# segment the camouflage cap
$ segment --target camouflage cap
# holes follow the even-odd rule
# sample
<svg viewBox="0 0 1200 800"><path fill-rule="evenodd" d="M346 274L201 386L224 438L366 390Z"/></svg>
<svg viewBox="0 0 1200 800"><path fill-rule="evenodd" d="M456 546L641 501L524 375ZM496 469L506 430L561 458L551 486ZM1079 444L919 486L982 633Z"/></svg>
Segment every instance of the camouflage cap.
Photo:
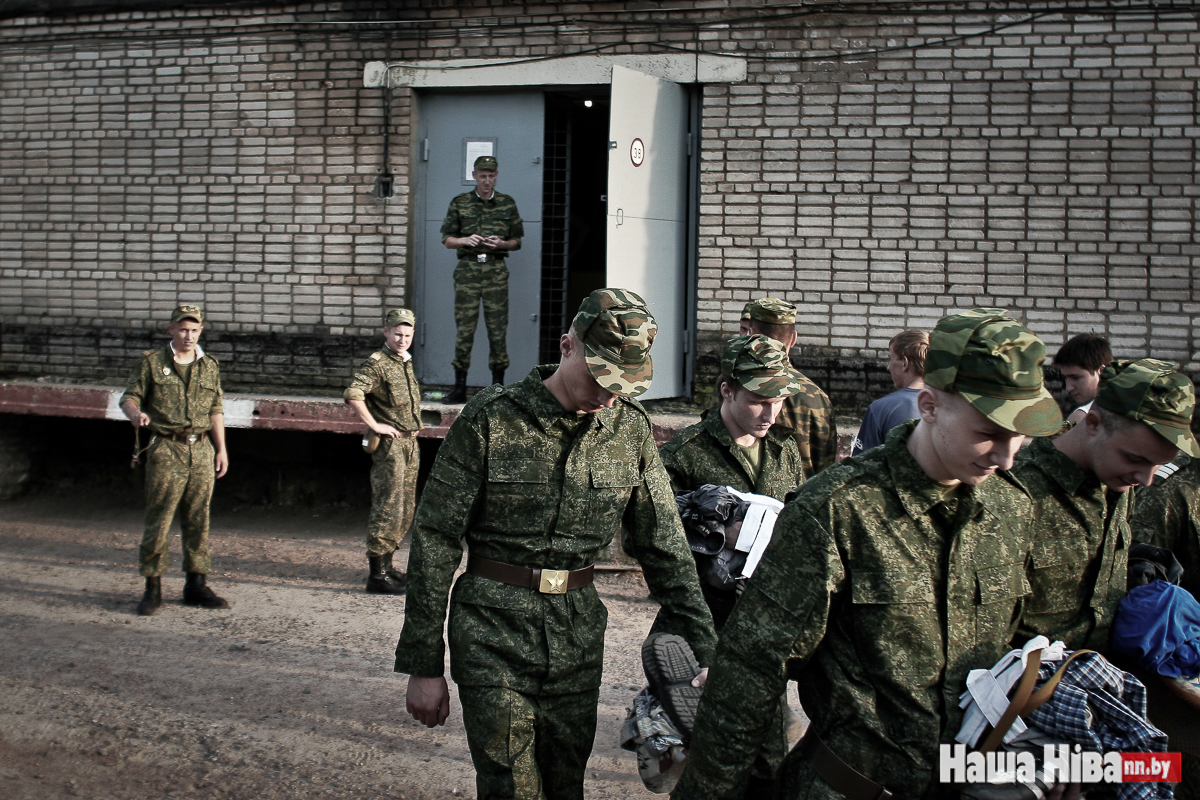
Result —
<svg viewBox="0 0 1200 800"><path fill-rule="evenodd" d="M649 351L657 332L657 325L640 295L618 287L594 290L582 303L572 323L572 329L582 342L590 373L601 387L617 395L635 397L645 392L651 386L653 367Z"/></svg>
<svg viewBox="0 0 1200 800"><path fill-rule="evenodd" d="M1040 339L1027 328L1009 317L1001 309L981 308L944 317L931 332L926 362L925 383L930 387L960 395L982 414L1006 429L1030 436L1046 436L1058 433L1063 425L1058 405L1043 384L1043 371L1046 349Z"/></svg>
<svg viewBox="0 0 1200 800"><path fill-rule="evenodd" d="M170 322L175 323L185 319L191 319L203 325L204 319L204 315L203 311L199 306L190 304L184 304L178 306L171 315Z"/></svg>
<svg viewBox="0 0 1200 800"><path fill-rule="evenodd" d="M1182 451L1193 457L1200 457L1200 447L1190 428L1195 405L1195 394L1191 379L1177 371L1173 365L1165 361L1146 358L1135 360L1112 361L1101 372L1098 392L1094 402L1107 410L1130 419L1144 422Z"/></svg>
<svg viewBox="0 0 1200 800"><path fill-rule="evenodd" d="M730 341L721 358L721 371L747 390L763 397L776 398L794 395L802 390L801 375L792 368L782 344L768 337L758 334L749 336L739 336Z"/></svg>
<svg viewBox="0 0 1200 800"><path fill-rule="evenodd" d="M414 312L406 308L397 308L387 311L385 318L385 325L389 327L401 324L406 324L415 327L415 316Z"/></svg>
<svg viewBox="0 0 1200 800"><path fill-rule="evenodd" d="M494 171L498 170L498 160L493 156L488 155L478 156L473 165L473 170L490 170Z"/></svg>
<svg viewBox="0 0 1200 800"><path fill-rule="evenodd" d="M769 324L795 324L797 316L797 306L778 298L766 297L746 303L740 319L752 319Z"/></svg>

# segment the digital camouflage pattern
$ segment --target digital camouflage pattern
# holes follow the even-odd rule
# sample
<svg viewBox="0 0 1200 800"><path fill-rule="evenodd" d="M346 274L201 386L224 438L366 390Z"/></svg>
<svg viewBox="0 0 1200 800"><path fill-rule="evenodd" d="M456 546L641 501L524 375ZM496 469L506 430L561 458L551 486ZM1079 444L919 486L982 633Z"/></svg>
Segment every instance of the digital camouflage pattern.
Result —
<svg viewBox="0 0 1200 800"><path fill-rule="evenodd" d="M789 429L797 446L806 479L811 478L837 461L837 431L831 402L825 392L806 376L797 371L800 391L786 398L775 424ZM719 392L714 392L714 403L701 415L706 419L712 416L717 416L722 400Z"/></svg>
<svg viewBox="0 0 1200 800"><path fill-rule="evenodd" d="M489 345L489 368L494 371L506 369L510 362L505 348L508 322L508 269L504 260L511 251L496 250L480 245L456 249L459 260L453 274L455 289L454 311L457 329L453 368L465 371L469 369L480 304L482 302ZM482 200L474 190L457 196L451 202L441 228L442 242L448 237L461 237L476 234L518 240L518 250L525 231L515 203L511 196L496 191L489 200ZM496 260L479 263L475 255L495 255Z"/></svg>
<svg viewBox="0 0 1200 800"><path fill-rule="evenodd" d="M1152 486L1139 488L1131 525L1133 541L1153 544L1171 550L1184 568L1181 585L1200 598L1200 459L1193 459L1183 456L1176 463L1179 469L1165 479L1156 478Z"/></svg>
<svg viewBox="0 0 1200 800"><path fill-rule="evenodd" d="M479 686L459 686L459 695L468 742L476 774L477 800L582 800L585 771L592 748L597 716L599 689L570 695L532 696L501 687Z"/></svg>
<svg viewBox="0 0 1200 800"><path fill-rule="evenodd" d="M892 430L883 446L831 467L793 493L776 524L773 539L725 627L700 705L686 771L672 796L678 800L733 797L744 784L750 759L762 740L768 719L745 710L766 707L784 690L790 672L816 735L857 769L901 798L958 797L956 786L938 784L938 742L949 742L962 721L958 701L969 670L989 666L1008 650L1027 585L1029 498L1003 474L948 492L928 476L906 448L915 421ZM791 798L838 798L793 749L781 769L781 796ZM794 670L783 668L788 658L800 659Z"/></svg>
<svg viewBox="0 0 1200 800"><path fill-rule="evenodd" d="M169 568L169 532L172 521L178 510L183 542L183 571L207 574L212 570L208 541L211 498L215 482L215 451L206 435L193 445L159 437L147 450L145 480L146 503L143 538L139 551L139 572L146 577L162 576ZM149 429L156 434L204 434L212 428L211 416L224 413L218 361L197 348L197 360L190 365L186 384L175 367L173 349L169 346L145 352L130 377L119 404L132 399L150 419Z"/></svg>
<svg viewBox="0 0 1200 800"><path fill-rule="evenodd" d="M649 389L654 374L650 350L657 333L657 324L642 298L634 292L616 288L594 290L583 302L572 323L572 329L584 345L585 355L591 375L601 387L619 396L636 397Z"/></svg>
<svg viewBox="0 0 1200 800"><path fill-rule="evenodd" d="M804 481L802 462L789 429L775 424L762 440L762 465L758 479L754 480L754 470L740 448L732 439L719 414L713 414L700 422L682 430L661 448L661 455L676 494L691 491L707 484L730 486L739 491L765 495L782 501L790 491Z"/></svg>
<svg viewBox="0 0 1200 800"><path fill-rule="evenodd" d="M737 336L729 342L721 358L722 373L732 378L743 388L762 397L775 398L790 396L799 393L803 388L803 375L792 368L790 361L782 344L766 336L761 335Z"/></svg>
<svg viewBox="0 0 1200 800"><path fill-rule="evenodd" d="M416 483L419 467L419 449L415 437L385 438L372 455L370 479L372 498L366 538L368 556L382 556L394 552L400 545L412 524L416 498ZM363 400L375 420L405 431L419 431L423 426L420 417L420 387L416 378L411 357L406 359L385 346L364 361L344 393L344 400Z"/></svg>
<svg viewBox="0 0 1200 800"><path fill-rule="evenodd" d="M779 325L794 325L797 318L797 309L795 305L778 298L768 297L746 303L741 314L741 319L754 319L768 324Z"/></svg>
<svg viewBox="0 0 1200 800"><path fill-rule="evenodd" d="M1117 608L1125 593L1130 537L1130 492L1109 492L1094 474L1083 469L1055 447L1051 438L1037 438L1019 453L1011 473L1032 498L1032 556L1030 578L1032 592L1013 647L1019 647L1035 635L1045 635L1050 641L1063 640L1069 649L1106 649Z"/></svg>
<svg viewBox="0 0 1200 800"><path fill-rule="evenodd" d="M1144 422L1190 457L1200 457L1200 448L1190 428L1195 406L1195 394L1191 379L1180 373L1167 361L1148 359L1113 361L1103 369L1095 402L1103 408L1130 419Z"/></svg>
<svg viewBox="0 0 1200 800"><path fill-rule="evenodd" d="M567 414L543 383L557 367L538 367L517 385L487 387L466 405L442 444L418 506L409 566L405 620L396 650L395 671L425 677L442 675L445 647L442 633L452 578L462 558L464 539L474 555L513 565L571 570L585 567L597 561L620 527L624 551L638 561L654 598L662 605L655 627L685 637L704 664L712 657L715 636L646 411L627 398L596 414ZM459 687L503 687L539 703L550 697L568 695L592 696L600 683L607 612L593 584L558 596L465 574L456 583L450 603L449 635L451 675ZM473 713L468 738L501 725L501 720L485 724ZM513 753L529 746L528 739L514 739ZM590 743L595 728L576 732ZM543 779L552 766L537 760ZM481 772L479 794L490 791ZM497 716L509 716L504 708L491 708Z"/></svg>
<svg viewBox="0 0 1200 800"><path fill-rule="evenodd" d="M1050 436L1062 431L1062 418L1058 405L1043 385L1043 366L1046 352L1044 344L1029 329L1007 316L1002 309L982 308L943 317L930 334L924 379L927 386L960 395L982 414L1006 429L1030 436Z"/></svg>

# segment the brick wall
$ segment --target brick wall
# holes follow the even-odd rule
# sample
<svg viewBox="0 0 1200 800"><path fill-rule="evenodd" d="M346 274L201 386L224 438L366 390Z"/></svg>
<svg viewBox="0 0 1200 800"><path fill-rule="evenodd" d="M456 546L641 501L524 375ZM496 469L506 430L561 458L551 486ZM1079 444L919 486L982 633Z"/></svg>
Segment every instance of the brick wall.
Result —
<svg viewBox="0 0 1200 800"><path fill-rule="evenodd" d="M13 331L81 324L116 336L143 337L179 301L203 302L211 317L209 336L270 337L283 349L375 333L381 309L408 299L410 92L394 89L390 106L391 158L398 195L386 205L371 198L371 181L382 164L383 93L360 87L366 61L472 57L537 57L605 46L604 53L653 52L666 46L745 55L748 80L703 88L697 381L711 379L710 354L749 298L770 292L799 304L804 362L867 399L877 388L856 365L875 364L897 329L928 326L952 308L993 304L1016 310L1053 350L1071 334L1091 330L1109 335L1119 356L1154 354L1200 372L1200 298L1196 211L1200 24L1194 15L1034 15L1026 2L942 16L831 2L816 8L733 1L730 8L671 1L670 27L646 4L427 2L399 9L352 3L257 9L203 9L0 20L0 370L27 374L39 368L11 346ZM261 358L240 375L320 385L322 379ZM82 375L94 368L84 336L74 357L67 341L55 369Z"/></svg>

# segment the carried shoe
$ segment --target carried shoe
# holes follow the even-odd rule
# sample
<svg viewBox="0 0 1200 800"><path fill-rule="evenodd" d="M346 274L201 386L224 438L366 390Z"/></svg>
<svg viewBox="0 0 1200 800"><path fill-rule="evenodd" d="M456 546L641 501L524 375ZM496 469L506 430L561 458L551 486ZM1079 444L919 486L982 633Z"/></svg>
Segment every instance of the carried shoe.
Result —
<svg viewBox="0 0 1200 800"><path fill-rule="evenodd" d="M183 597L184 604L211 609L226 609L231 606L227 601L214 593L206 584L206 575L198 573L187 573Z"/></svg>
<svg viewBox="0 0 1200 800"><path fill-rule="evenodd" d="M394 584L399 586L402 590L406 588L406 574L394 568L392 560L394 553L390 553L382 556L382 564L386 575Z"/></svg>
<svg viewBox="0 0 1200 800"><path fill-rule="evenodd" d="M137 614L141 616L151 616L157 613L160 609L162 605L161 582L161 577L146 577L145 582L145 591L143 596L137 606Z"/></svg>
<svg viewBox="0 0 1200 800"><path fill-rule="evenodd" d="M701 671L690 647L681 636L663 633L655 633L646 638L641 651L644 671L652 692L659 700L667 714L682 734L685 742L690 739L702 690L690 684Z"/></svg>
<svg viewBox="0 0 1200 800"><path fill-rule="evenodd" d="M366 593L390 594L392 595L405 594L405 584L395 582L385 569L383 561L385 557L381 556L368 556L370 571L366 584Z"/></svg>
<svg viewBox="0 0 1200 800"><path fill-rule="evenodd" d="M443 402L449 404L466 403L466 389L467 371L455 369L455 383L453 389L443 398Z"/></svg>

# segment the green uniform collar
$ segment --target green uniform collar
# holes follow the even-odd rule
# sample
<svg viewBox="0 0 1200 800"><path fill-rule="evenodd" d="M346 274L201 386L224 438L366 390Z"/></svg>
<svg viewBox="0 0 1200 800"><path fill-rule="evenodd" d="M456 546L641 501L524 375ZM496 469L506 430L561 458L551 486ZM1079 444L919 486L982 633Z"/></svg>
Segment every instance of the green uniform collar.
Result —
<svg viewBox="0 0 1200 800"><path fill-rule="evenodd" d="M535 367L516 387L517 391L512 392L511 396L515 402L527 409L537 420L543 430L547 430L565 416L571 416L545 386L544 381L557 371L559 365L541 365ZM593 418L597 424L603 427L611 427L611 422L618 406L584 416ZM618 397L618 404L623 401Z"/></svg>
<svg viewBox="0 0 1200 800"><path fill-rule="evenodd" d="M891 429L885 440L885 451L894 486L907 514L914 518L926 517L930 509L945 499L944 489L928 475L907 448L907 442L919 421L910 420ZM1004 479L995 474L979 486L960 485L958 495L961 501L974 501L986 507L988 496L987 483Z"/></svg>
<svg viewBox="0 0 1200 800"><path fill-rule="evenodd" d="M1089 481L1098 487L1099 481L1095 474L1084 469L1053 445L1055 437L1037 437L1028 445L1031 453L1037 452L1040 458L1039 467L1056 482L1069 494L1076 495Z"/></svg>

